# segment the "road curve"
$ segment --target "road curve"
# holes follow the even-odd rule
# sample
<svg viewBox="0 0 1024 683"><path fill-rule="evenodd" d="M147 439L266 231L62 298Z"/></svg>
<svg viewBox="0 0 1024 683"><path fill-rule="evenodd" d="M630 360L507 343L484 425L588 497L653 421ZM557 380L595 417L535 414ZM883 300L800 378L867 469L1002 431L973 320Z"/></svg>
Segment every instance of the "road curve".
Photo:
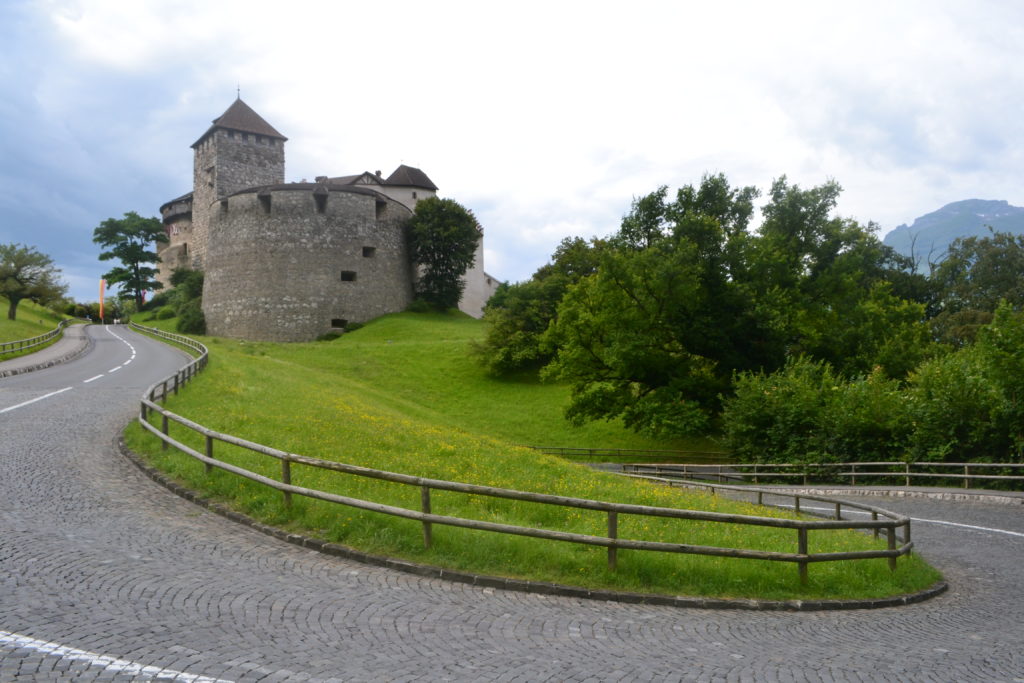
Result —
<svg viewBox="0 0 1024 683"><path fill-rule="evenodd" d="M92 327L93 347L85 356L58 367L0 380L0 681L96 680L263 681L343 680L348 681L476 680L501 681L735 680L740 681L1024 681L1024 620L1024 507L892 498L878 504L923 519L959 522L969 526L914 524L916 546L946 574L952 589L936 599L907 607L839 612L791 613L698 610L610 603L484 589L370 567L288 545L228 521L172 495L143 476L115 450L114 437L135 412L142 389L183 362L180 352L125 329Z"/></svg>

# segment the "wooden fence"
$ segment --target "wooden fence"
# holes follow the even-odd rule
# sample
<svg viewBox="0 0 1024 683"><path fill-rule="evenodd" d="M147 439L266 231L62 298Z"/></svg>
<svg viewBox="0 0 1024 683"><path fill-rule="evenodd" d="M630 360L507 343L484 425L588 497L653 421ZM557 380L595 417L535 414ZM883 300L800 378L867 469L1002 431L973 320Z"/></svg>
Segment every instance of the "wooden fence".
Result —
<svg viewBox="0 0 1024 683"><path fill-rule="evenodd" d="M619 549L668 552L796 563L801 583L806 583L809 563L886 558L891 569L895 570L897 558L910 552L912 545L909 518L874 507L819 497L835 505L836 519L830 520L780 519L618 503L552 495L419 477L308 457L286 452L213 430L163 408L160 404L206 365L207 351L202 344L188 340L200 356L173 375L151 386L141 400L139 419L141 426L161 439L164 450L171 446L205 464L207 473L217 468L280 491L285 506L291 505L291 496L297 495L416 521L421 523L424 547L431 547L434 524L558 541L606 547L608 567L615 570ZM442 515L432 509L431 492L435 490L599 511L607 515L607 535L587 535L552 529L528 527ZM778 552L628 539L618 537L618 521L621 514L732 524L785 528L795 531L795 552ZM298 486L292 483L292 465L308 467L392 482L420 488L420 510L409 509ZM838 529L872 530L876 537L884 530L887 540L887 549L828 553L810 553L807 548L809 531L822 532ZM217 459L215 449L216 442L230 444L280 461L280 479L274 479ZM200 452L170 435L169 428L172 422L203 437L204 451ZM871 512L871 520L848 520L840 517L843 506ZM182 344L185 338L132 324L137 328ZM153 415L160 415L159 427L149 422ZM797 504L810 496L794 496ZM902 539L898 542L897 531L903 528ZM765 494L777 495L766 489Z"/></svg>
<svg viewBox="0 0 1024 683"><path fill-rule="evenodd" d="M42 335L26 339L0 343L0 356L7 354L19 352L28 349L45 344L61 334L64 328L69 324L76 321L69 319L65 319L60 322L56 328Z"/></svg>
<svg viewBox="0 0 1024 683"><path fill-rule="evenodd" d="M1024 482L1024 474L988 474L978 473L998 469L1024 473L1024 464L1002 463L876 462L817 463L766 463L760 464L736 463L711 465L704 463L692 463L642 464L622 464L622 471L634 474L646 474L670 478L725 481L749 481L756 484L768 481L798 480L804 485L825 480L848 479L851 485L857 485L859 479L862 484L867 480L899 481L909 487L913 479L946 480L962 480L962 487L967 489L970 481L991 481Z"/></svg>

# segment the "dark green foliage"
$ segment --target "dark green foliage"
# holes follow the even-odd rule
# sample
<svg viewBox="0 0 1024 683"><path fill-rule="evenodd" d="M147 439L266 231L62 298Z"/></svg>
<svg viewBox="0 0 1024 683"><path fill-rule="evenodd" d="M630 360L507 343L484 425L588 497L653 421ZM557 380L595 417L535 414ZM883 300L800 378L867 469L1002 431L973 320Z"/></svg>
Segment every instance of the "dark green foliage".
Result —
<svg viewBox="0 0 1024 683"><path fill-rule="evenodd" d="M16 320L17 307L21 300L27 299L45 305L62 298L67 290L67 285L59 280L60 271L54 264L52 258L31 247L19 244L0 245L0 294L8 300L7 319Z"/></svg>
<svg viewBox="0 0 1024 683"><path fill-rule="evenodd" d="M723 413L726 443L739 461L796 463L809 462L885 461L902 459L906 449L909 425L903 407L905 399L897 382L887 378L880 371L848 381L837 375L827 363L802 357L790 360L782 370L774 373L743 373L736 378L735 393L726 403Z"/></svg>
<svg viewBox="0 0 1024 683"><path fill-rule="evenodd" d="M157 312L155 318L158 320L166 320L175 317L176 313L173 307L164 307Z"/></svg>
<svg viewBox="0 0 1024 683"><path fill-rule="evenodd" d="M1006 301L1015 311L1024 308L1024 236L994 232L988 236L957 239L951 245L945 259L934 269L931 278L938 295L932 325L937 337L944 342L960 347L973 342L982 326L990 323L999 301Z"/></svg>
<svg viewBox="0 0 1024 683"><path fill-rule="evenodd" d="M143 291L161 289L163 284L156 280L157 269L146 265L159 263L159 258L150 246L155 242L166 242L168 238L160 220L156 218L143 218L135 212L127 212L122 219L109 218L94 229L93 241L106 249L99 256L100 260L118 259L122 265L114 268L103 276L109 284L121 284L120 291L134 299L137 311L143 308Z"/></svg>
<svg viewBox="0 0 1024 683"><path fill-rule="evenodd" d="M758 232L748 231L756 189L730 187L724 175L704 177L699 187L684 186L670 202L665 187L634 202L619 231L599 253L598 269L567 290L544 339L558 351L544 373L572 384L572 402L567 415L576 421L620 417L636 429L659 434L695 434L714 427L722 396L729 396L736 372L772 372L799 354L828 363L839 376L853 377L874 372L877 366L889 377L903 378L929 351L923 304L907 301L895 292L896 283L908 292L921 283L906 274L911 264L876 239L874 227L831 216L841 188L833 182L805 191L781 178L773 184Z"/></svg>
<svg viewBox="0 0 1024 683"><path fill-rule="evenodd" d="M500 376L527 369L536 369L552 360L554 349L545 334L567 289L582 278L596 272L601 244L598 240L588 243L580 237L564 239L556 250L550 263L540 268L530 280L510 285L502 283L489 301L484 312L484 320L489 323L486 338L472 348L475 355L491 375Z"/></svg>
<svg viewBox="0 0 1024 683"><path fill-rule="evenodd" d="M418 202L414 214L408 226L410 259L422 269L415 286L416 295L437 310L443 311L457 306L464 288L463 275L474 263L476 249L480 240L481 230L476 220L470 212L453 200L432 197Z"/></svg>
<svg viewBox="0 0 1024 683"><path fill-rule="evenodd" d="M176 330L181 333L186 334L205 334L206 330L206 326L205 317L202 311L201 304L201 299L191 299L180 306L177 311L178 319L176 325Z"/></svg>

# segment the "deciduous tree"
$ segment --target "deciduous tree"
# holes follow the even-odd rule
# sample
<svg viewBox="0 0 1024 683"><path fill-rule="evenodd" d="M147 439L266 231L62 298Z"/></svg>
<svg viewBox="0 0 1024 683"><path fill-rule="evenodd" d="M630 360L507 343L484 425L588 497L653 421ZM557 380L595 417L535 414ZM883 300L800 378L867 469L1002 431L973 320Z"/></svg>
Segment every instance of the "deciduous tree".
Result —
<svg viewBox="0 0 1024 683"><path fill-rule="evenodd" d="M422 268L415 287L417 296L435 308L443 310L457 306L464 288L463 276L474 263L476 249L481 237L480 227L471 213L454 200L431 197L418 202L409 226L410 259Z"/></svg>
<svg viewBox="0 0 1024 683"><path fill-rule="evenodd" d="M67 285L58 279L60 271L54 264L51 258L32 247L19 244L0 245L0 294L8 299L7 318L15 321L18 304L24 299L29 299L44 305L63 297L67 291Z"/></svg>

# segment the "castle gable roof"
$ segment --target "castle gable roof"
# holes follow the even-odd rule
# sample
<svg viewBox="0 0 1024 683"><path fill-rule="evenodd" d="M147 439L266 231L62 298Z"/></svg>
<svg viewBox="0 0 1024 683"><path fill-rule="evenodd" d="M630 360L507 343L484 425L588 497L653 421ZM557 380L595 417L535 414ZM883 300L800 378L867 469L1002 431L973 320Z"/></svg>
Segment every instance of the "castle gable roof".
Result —
<svg viewBox="0 0 1024 683"><path fill-rule="evenodd" d="M288 139L279 132L242 100L238 97L221 116L213 120L213 125L191 146L194 147L204 140L218 129L226 129L266 136L284 141Z"/></svg>
<svg viewBox="0 0 1024 683"><path fill-rule="evenodd" d="M385 180L385 185L391 185L422 188L435 191L438 189L437 187L422 170L402 164Z"/></svg>

